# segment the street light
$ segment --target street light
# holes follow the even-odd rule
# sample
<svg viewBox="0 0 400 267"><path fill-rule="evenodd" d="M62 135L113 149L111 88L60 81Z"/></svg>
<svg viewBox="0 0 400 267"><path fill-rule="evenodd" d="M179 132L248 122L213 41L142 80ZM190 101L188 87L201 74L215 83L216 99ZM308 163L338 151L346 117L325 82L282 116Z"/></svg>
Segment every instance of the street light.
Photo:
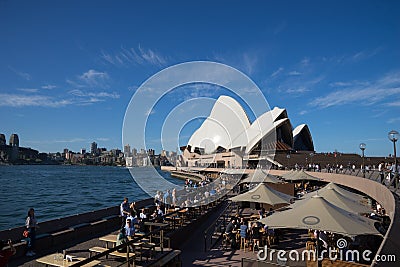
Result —
<svg viewBox="0 0 400 267"><path fill-rule="evenodd" d="M311 168L314 172L313 159L314 153L311 152L310 154Z"/></svg>
<svg viewBox="0 0 400 267"><path fill-rule="evenodd" d="M397 165L396 148L396 142L399 138L399 132L393 130L389 132L388 135L389 140L393 142L394 152L394 174L396 177L397 169ZM397 178L395 178L395 185L397 189Z"/></svg>
<svg viewBox="0 0 400 267"><path fill-rule="evenodd" d="M364 152L366 148L366 144L364 143L360 143L359 148L361 149L362 153L362 166L363 176L365 179L365 167L364 163L365 165L364 158Z"/></svg>

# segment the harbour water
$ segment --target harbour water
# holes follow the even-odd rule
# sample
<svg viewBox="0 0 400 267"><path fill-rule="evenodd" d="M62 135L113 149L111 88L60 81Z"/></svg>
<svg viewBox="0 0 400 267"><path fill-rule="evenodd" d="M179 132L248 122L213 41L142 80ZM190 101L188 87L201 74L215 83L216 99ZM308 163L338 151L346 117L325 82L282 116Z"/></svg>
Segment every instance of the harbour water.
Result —
<svg viewBox="0 0 400 267"><path fill-rule="evenodd" d="M50 165L18 165L16 166L0 166L0 230L11 228L23 225L29 208L34 207L39 222L112 206L119 205L125 196L131 201L144 199L149 197L135 182L131 176L128 169L121 167L97 166L72 166ZM183 181L172 178L169 173L157 170L163 177L175 184L182 185ZM148 167L142 167L135 170L138 175L148 173Z"/></svg>

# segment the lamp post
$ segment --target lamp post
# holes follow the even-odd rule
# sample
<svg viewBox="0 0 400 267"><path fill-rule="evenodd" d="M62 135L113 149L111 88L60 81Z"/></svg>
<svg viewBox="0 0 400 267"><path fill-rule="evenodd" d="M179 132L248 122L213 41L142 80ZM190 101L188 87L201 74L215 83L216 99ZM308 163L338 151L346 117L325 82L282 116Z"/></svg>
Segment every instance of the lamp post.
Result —
<svg viewBox="0 0 400 267"><path fill-rule="evenodd" d="M365 178L365 165L364 156L364 152L366 148L366 144L364 143L360 143L359 148L361 149L362 153L362 166L363 178Z"/></svg>
<svg viewBox="0 0 400 267"><path fill-rule="evenodd" d="M313 172L315 170L313 164L313 159L314 153L310 153L309 156L310 154L311 168Z"/></svg>
<svg viewBox="0 0 400 267"><path fill-rule="evenodd" d="M287 160L287 168L289 171L290 167L290 156L291 158L290 153L289 151L287 155L286 154Z"/></svg>
<svg viewBox="0 0 400 267"><path fill-rule="evenodd" d="M396 148L396 142L399 138L399 132L393 130L389 132L388 135L389 140L393 142L394 154L394 176L396 177L395 180L395 186L397 189L397 176L396 178L397 170L397 165Z"/></svg>

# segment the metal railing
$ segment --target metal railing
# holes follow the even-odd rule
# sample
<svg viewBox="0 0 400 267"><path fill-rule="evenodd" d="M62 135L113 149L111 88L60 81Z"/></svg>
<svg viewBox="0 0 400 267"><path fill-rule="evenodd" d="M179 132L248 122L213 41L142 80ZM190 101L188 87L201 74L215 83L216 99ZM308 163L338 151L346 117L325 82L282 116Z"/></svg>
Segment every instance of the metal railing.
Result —
<svg viewBox="0 0 400 267"><path fill-rule="evenodd" d="M225 208L221 213L221 214L204 232L204 251L206 252L214 247L217 243L222 237L225 231L225 229L228 223L229 223L230 217L231 212L237 208L236 203L232 202L227 202L227 206Z"/></svg>
<svg viewBox="0 0 400 267"><path fill-rule="evenodd" d="M349 168L341 169L335 168L337 169L322 169L321 172L328 173L342 174L360 177L371 180L375 181L384 185L390 190L395 193L400 193L398 192L400 185L399 178L399 174L397 173L393 173L389 171L368 170L362 169L351 169Z"/></svg>

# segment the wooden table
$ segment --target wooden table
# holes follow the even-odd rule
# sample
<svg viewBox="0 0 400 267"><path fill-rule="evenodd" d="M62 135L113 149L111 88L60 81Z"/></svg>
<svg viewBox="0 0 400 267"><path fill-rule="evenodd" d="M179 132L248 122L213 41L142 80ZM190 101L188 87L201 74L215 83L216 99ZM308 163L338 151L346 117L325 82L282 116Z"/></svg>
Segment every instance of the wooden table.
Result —
<svg viewBox="0 0 400 267"><path fill-rule="evenodd" d="M109 246L109 242L113 244L113 248L117 241L117 235L113 234L110 234L99 238L100 241L105 241L106 243L106 247L108 250Z"/></svg>
<svg viewBox="0 0 400 267"><path fill-rule="evenodd" d="M63 267L70 266L78 262L79 261L85 260L87 258L79 257L73 257L73 261L72 262L64 260L56 260L57 253L52 253L54 254L47 255L35 260L39 263L45 264L47 266L56 266ZM101 264L101 262L97 260L93 260L93 261L82 266L89 267L95 266Z"/></svg>

